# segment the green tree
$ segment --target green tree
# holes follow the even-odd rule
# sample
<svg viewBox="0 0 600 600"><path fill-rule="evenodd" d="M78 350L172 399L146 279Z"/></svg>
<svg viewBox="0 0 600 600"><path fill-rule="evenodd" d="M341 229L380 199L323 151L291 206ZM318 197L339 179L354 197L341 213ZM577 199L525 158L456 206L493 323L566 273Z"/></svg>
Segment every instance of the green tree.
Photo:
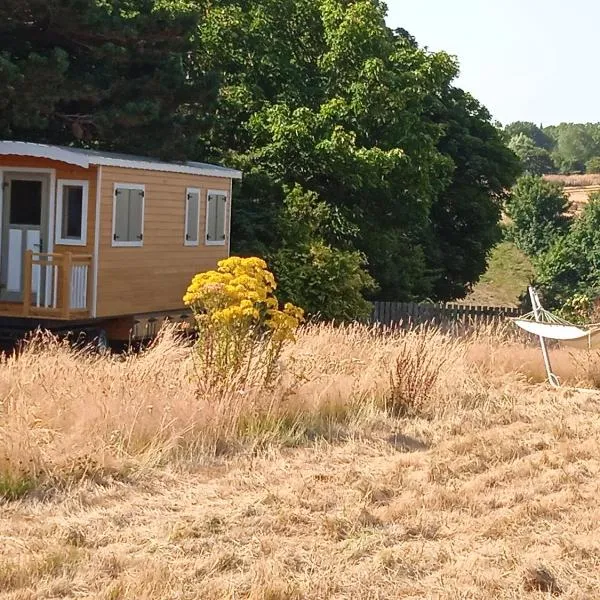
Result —
<svg viewBox="0 0 600 600"><path fill-rule="evenodd" d="M129 151L175 158L183 156L195 148L203 123L197 116L210 110L210 101L216 94L216 81L199 69L195 57L195 39L200 13L197 7L182 0L122 0L111 2L96 0L5 0L0 5L0 85L3 91L0 101L0 135L5 138L68 144L72 143L111 150Z"/></svg>
<svg viewBox="0 0 600 600"><path fill-rule="evenodd" d="M279 215L283 209L283 186L301 185L304 190L311 191L359 229L357 236L331 239L331 247L356 249L367 257L369 271L379 284L379 298L406 299L463 295L484 269L488 250L497 238L497 219L503 191L512 185L518 165L516 159L505 149L486 112L451 86L458 67L446 53L429 53L419 48L414 39L403 30L391 31L385 24L383 5L372 0L345 2L338 0L288 0L274 4L274 0L258 0L252 3L230 2L209 11L203 46L208 49L210 69L228 68L221 94L222 110L212 141L215 150L225 138L232 151L228 155L246 173L235 212L237 252L262 252L281 243ZM302 40L302 60L294 55L295 40ZM239 41L249 29L252 33L251 42ZM461 256L452 262L449 251ZM286 65L285 78L279 76Z"/></svg>
<svg viewBox="0 0 600 600"><path fill-rule="evenodd" d="M268 15L265 35L256 34L257 53L270 53L272 44L293 44L297 37L307 38L306 23L310 22L319 34L308 37L318 47L305 54L318 57L312 69L298 63L298 92L292 93L286 82L273 81L268 91L245 55L234 55L238 64L227 84L249 99L254 111L241 126L234 117L230 129L243 131L233 158L246 174L237 215L255 213L252 222L259 226L248 246L236 250L249 252L270 245L277 225L266 226L282 208L282 186L300 184L304 189L312 191L359 227L359 234L347 243L368 257L370 271L387 297L409 298L428 294L431 290L422 238L427 225L431 202L448 181L452 168L451 162L441 155L435 146L443 127L427 118L429 98L456 75L456 66L446 54L429 55L414 46L405 36L397 35L385 26L383 8L370 0L362 0L348 4L338 0L304 3L302 22L292 16L294 3L285 3L276 10L260 10L273 2L262 0L247 8L253 14ZM228 48L228 40L237 36L238 24L229 25L218 19L216 36ZM273 35L287 29L286 38L274 43ZM280 48L278 53L288 56L290 51ZM262 187L257 181L273 183Z"/></svg>
<svg viewBox="0 0 600 600"><path fill-rule="evenodd" d="M554 160L556 164L563 173L569 173L577 171L583 171L586 163L590 158L599 154L600 149L590 127L582 124L562 124L550 130L556 137L557 143L553 155Z"/></svg>
<svg viewBox="0 0 600 600"><path fill-rule="evenodd" d="M549 250L540 259L537 266L537 279L546 301L551 308L561 308L578 293L595 298L600 290L600 193L590 198L581 215L577 217L567 235L558 237Z"/></svg>
<svg viewBox="0 0 600 600"><path fill-rule="evenodd" d="M540 255L553 245L558 237L564 236L569 227L570 219L566 214L569 205L568 198L561 186L531 175L525 175L518 180L506 202L505 209L511 221L508 231L509 236L521 250L530 256L535 257Z"/></svg>
<svg viewBox="0 0 600 600"><path fill-rule="evenodd" d="M517 121L505 126L504 130L505 138L507 143L513 138L522 134L533 141L535 146L550 152L554 149L556 142L545 130L531 122L527 122Z"/></svg>
<svg viewBox="0 0 600 600"><path fill-rule="evenodd" d="M282 234L282 246L268 257L279 282L280 297L284 300L298 302L309 315L344 321L365 318L371 313L372 305L364 299L364 293L372 291L375 287L375 282L365 269L366 259L360 252L351 249L337 248L327 241L334 235L351 235L357 231L339 215L338 211L319 199L315 193L306 192L296 185L285 197L279 230Z"/></svg>
<svg viewBox="0 0 600 600"><path fill-rule="evenodd" d="M354 289L371 290L365 271L378 282L378 297L390 299L448 298L463 294L485 268L485 256L498 236L497 219L504 192L512 185L518 165L515 157L505 148L486 111L452 84L459 71L455 60L446 53L425 51L408 32L386 27L384 3L376 0L67 0L6 0L0 7L0 84L5 92L0 101L0 133L3 137L78 145L164 157L224 161L243 169L245 176L234 201L232 251L278 258L281 271L291 273L294 251L305 269L314 269L314 280L346 271ZM327 228L292 239L287 223L294 215L289 194L298 186L331 214ZM303 291L288 280L287 288L297 295ZM338 306L329 314L344 313Z"/></svg>
<svg viewBox="0 0 600 600"><path fill-rule="evenodd" d="M503 203L520 170L518 162L504 144L496 129L491 123L489 112L468 94L459 89L451 88L442 97L442 103L437 105L436 119L445 126L445 133L438 143L438 149L453 162L454 168L450 184L435 198L430 214L431 232L431 243L427 251L428 269L439 274L434 280L433 297L443 300L447 300L464 297L486 269L490 249L502 238L499 224Z"/></svg>
<svg viewBox="0 0 600 600"><path fill-rule="evenodd" d="M600 156L594 156L587 161L585 167L586 173L591 174L600 174Z"/></svg>
<svg viewBox="0 0 600 600"><path fill-rule="evenodd" d="M528 173L534 175L542 175L555 172L556 168L553 162L551 154L546 150L537 146L532 139L528 137L525 134L521 133L511 138L508 146L520 159L524 169Z"/></svg>

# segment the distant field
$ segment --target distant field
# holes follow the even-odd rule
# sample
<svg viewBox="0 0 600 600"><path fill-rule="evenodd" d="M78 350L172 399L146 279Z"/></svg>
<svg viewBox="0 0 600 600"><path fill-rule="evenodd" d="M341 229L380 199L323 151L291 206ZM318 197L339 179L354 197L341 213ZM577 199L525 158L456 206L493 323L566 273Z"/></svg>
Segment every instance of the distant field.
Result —
<svg viewBox="0 0 600 600"><path fill-rule="evenodd" d="M566 187L577 187L600 186L600 174L587 174L569 175L551 174L543 176L545 180L562 184Z"/></svg>
<svg viewBox="0 0 600 600"><path fill-rule="evenodd" d="M565 192L568 196L571 204L570 212L577 213L581 210L589 200L590 195L596 193L600 192L600 175L547 175L543 178L548 181L559 183L565 186Z"/></svg>
<svg viewBox="0 0 600 600"><path fill-rule="evenodd" d="M0 501L0 596L1 600L85 599L114 600L459 600L504 600L581 599L598 597L600 434L599 394L546 389L539 349L489 331L461 340L426 331L382 333L367 328L322 326L305 329L283 358L284 377L274 388L260 391L252 377L210 389L199 386L190 348L166 337L143 355L120 358L77 355L65 347L45 342L0 365L0 492L12 499ZM554 351L553 366L568 385L595 385L600 381L598 357L573 358L568 352Z"/></svg>
<svg viewBox="0 0 600 600"><path fill-rule="evenodd" d="M463 302L469 304L495 306L518 306L520 296L526 292L534 274L533 267L530 260L511 242L503 242L493 250L488 269L471 293Z"/></svg>

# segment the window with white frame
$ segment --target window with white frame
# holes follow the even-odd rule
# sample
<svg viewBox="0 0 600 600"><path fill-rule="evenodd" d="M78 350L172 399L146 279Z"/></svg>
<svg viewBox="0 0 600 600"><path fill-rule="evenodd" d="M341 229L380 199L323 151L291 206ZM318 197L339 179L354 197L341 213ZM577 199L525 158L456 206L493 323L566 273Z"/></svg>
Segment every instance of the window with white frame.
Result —
<svg viewBox="0 0 600 600"><path fill-rule="evenodd" d="M115 184L114 189L113 220L113 233L112 246L143 246L145 188L143 185L133 184Z"/></svg>
<svg viewBox="0 0 600 600"><path fill-rule="evenodd" d="M184 245L189 246L198 246L200 237L199 228L200 206L200 190L196 188L188 188L186 191L185 227L184 240Z"/></svg>
<svg viewBox="0 0 600 600"><path fill-rule="evenodd" d="M207 196L206 225L206 245L225 245L226 241L226 219L227 193L222 191L210 191L209 189Z"/></svg>
<svg viewBox="0 0 600 600"><path fill-rule="evenodd" d="M67 245L86 245L87 237L87 223L88 205L89 185L87 181L64 180L57 180L57 207L56 230L56 243Z"/></svg>

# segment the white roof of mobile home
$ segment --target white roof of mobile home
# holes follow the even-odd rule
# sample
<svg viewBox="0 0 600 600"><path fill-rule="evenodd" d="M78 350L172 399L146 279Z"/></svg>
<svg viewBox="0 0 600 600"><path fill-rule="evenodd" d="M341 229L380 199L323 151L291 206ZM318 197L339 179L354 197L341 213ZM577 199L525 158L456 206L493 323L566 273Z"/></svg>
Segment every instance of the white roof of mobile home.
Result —
<svg viewBox="0 0 600 600"><path fill-rule="evenodd" d="M51 159L85 168L95 165L178 173L235 179L242 179L241 171L211 164L196 162L187 162L183 163L162 161L146 157L53 145L16 141L0 141L0 155L15 155Z"/></svg>

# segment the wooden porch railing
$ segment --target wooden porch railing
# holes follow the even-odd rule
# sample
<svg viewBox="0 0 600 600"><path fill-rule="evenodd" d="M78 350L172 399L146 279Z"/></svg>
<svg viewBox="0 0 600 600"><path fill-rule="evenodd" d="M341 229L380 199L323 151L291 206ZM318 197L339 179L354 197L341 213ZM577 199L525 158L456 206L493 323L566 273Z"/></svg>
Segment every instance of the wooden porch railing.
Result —
<svg viewBox="0 0 600 600"><path fill-rule="evenodd" d="M54 253L38 253L28 250L25 254L24 264L23 309L24 316L45 316L50 318L69 319L73 317L86 317L90 315L92 302L91 294L92 290L91 277L92 255L79 255L68 252L60 254Z"/></svg>

